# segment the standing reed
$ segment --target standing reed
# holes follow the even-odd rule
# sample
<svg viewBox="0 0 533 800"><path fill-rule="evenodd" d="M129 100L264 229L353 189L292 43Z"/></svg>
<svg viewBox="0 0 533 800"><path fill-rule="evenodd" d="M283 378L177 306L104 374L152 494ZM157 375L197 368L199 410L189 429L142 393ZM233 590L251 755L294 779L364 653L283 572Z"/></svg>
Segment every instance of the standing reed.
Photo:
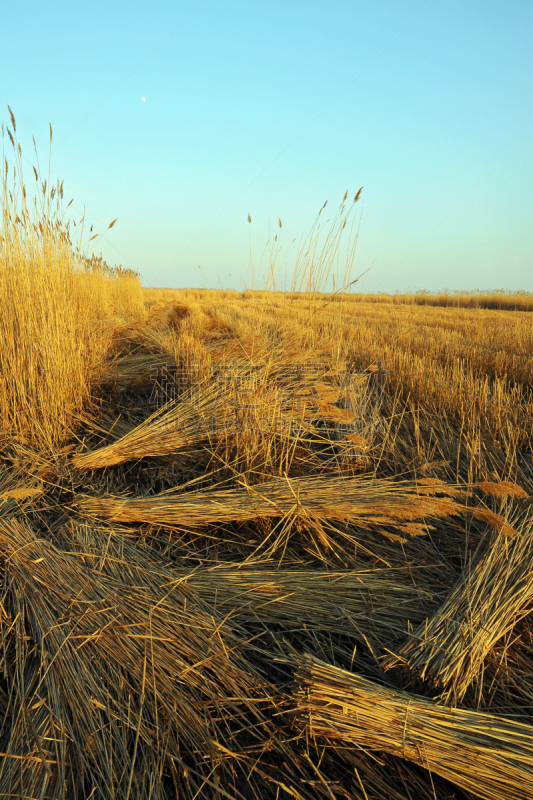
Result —
<svg viewBox="0 0 533 800"><path fill-rule="evenodd" d="M34 166L35 190L33 194L25 178L22 151L16 137L16 120L11 112L11 127L7 127L4 139L4 166L0 183L1 220L0 225L0 295L3 301L0 307L0 424L2 431L50 450L66 439L74 427L77 414L90 401L91 391L98 383L109 342L108 331L96 326L98 320L126 307L132 301L141 305L142 295L138 276L128 272L111 274L105 264L84 254L83 219L78 226L80 236L76 245L70 237L74 229L66 217L67 209L63 207L63 183L52 184L50 174L43 176Z"/></svg>

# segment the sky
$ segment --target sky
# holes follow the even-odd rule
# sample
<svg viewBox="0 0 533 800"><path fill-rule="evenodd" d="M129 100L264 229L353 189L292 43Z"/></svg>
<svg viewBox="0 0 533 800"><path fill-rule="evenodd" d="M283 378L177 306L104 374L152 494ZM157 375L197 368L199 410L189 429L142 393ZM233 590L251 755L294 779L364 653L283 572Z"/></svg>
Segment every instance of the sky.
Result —
<svg viewBox="0 0 533 800"><path fill-rule="evenodd" d="M53 128L51 177L62 179L75 216L85 211L87 222L104 234L95 245L107 262L139 270L145 286L235 288L250 286L250 260L254 260L257 286L269 230L280 235L279 269L290 276L301 239L306 236L325 201L324 227L348 190L350 199L363 187L357 209L359 232L353 276L366 272L355 289L372 292L498 289L533 291L533 6L529 0L377 0L373 3L344 0L208 0L73 2L4 2L0 32L0 121L9 124L8 103L15 114L19 138L31 171L31 135L35 136L42 168L47 168L49 122Z"/></svg>

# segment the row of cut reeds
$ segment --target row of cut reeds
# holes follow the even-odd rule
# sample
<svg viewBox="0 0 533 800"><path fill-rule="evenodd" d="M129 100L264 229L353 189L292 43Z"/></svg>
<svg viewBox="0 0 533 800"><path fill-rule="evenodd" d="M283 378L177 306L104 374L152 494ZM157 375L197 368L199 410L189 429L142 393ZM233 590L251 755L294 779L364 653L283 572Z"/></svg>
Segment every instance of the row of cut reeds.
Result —
<svg viewBox="0 0 533 800"><path fill-rule="evenodd" d="M466 565L457 583L444 603L431 618L414 631L397 655L391 657L385 662L385 667L400 666L407 667L424 679L429 680L441 689L443 702L456 703L462 699L472 682L481 678L485 658L499 641L509 634L520 620L529 614L533 600L533 521L527 508L503 524L519 534L511 538L494 533L481 543L471 564ZM490 520L491 511L484 517Z"/></svg>
<svg viewBox="0 0 533 800"><path fill-rule="evenodd" d="M329 665L310 656L300 658L297 676L298 686L298 713L309 738L334 746L340 744L367 752L382 751L415 763L485 800L525 800L533 795L533 727L502 718L462 709L453 710L405 692L384 687L360 676Z"/></svg>
<svg viewBox="0 0 533 800"><path fill-rule="evenodd" d="M277 518L293 515L305 518L332 519L362 526L370 524L395 526L400 532L409 535L424 535L427 531L424 520L463 514L466 508L455 498L464 496L465 490L434 479L428 479L416 482L325 475L311 478L285 479L239 489L182 492L167 492L146 498L90 497L78 497L75 504L85 514L121 522L142 522L156 525L185 527L248 521L260 518Z"/></svg>

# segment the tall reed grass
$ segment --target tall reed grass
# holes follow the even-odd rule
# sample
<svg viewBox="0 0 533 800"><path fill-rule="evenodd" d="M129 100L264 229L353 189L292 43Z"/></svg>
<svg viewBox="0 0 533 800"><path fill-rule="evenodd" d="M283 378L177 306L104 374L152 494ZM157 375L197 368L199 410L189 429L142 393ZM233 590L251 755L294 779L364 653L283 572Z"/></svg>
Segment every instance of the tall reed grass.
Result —
<svg viewBox="0 0 533 800"><path fill-rule="evenodd" d="M110 269L102 260L88 254L84 240L84 219L77 224L68 220L67 213L72 201L64 208L64 182L51 183L50 174L42 177L38 166L33 166L34 188L33 195L24 172L26 161L17 138L15 117L10 110L11 126L3 130L3 166L0 184L1 221L0 226L0 419L0 426L4 434L50 448L57 446L72 429L78 413L88 401L103 364L112 328L98 323L112 316L139 312L144 305L139 276L130 270Z"/></svg>
<svg viewBox="0 0 533 800"><path fill-rule="evenodd" d="M349 299L353 302L390 303L423 306L436 306L463 309L483 309L533 312L533 293L524 290L514 291L501 289L495 290L460 291L447 290L431 292L427 291L421 291L414 293L380 293L354 294Z"/></svg>

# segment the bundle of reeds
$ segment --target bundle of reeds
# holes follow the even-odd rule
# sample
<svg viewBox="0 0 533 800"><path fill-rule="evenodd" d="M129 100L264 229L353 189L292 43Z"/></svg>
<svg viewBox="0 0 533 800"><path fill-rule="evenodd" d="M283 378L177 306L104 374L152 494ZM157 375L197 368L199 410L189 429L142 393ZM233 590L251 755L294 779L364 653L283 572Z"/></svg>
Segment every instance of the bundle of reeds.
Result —
<svg viewBox="0 0 533 800"><path fill-rule="evenodd" d="M382 751L415 763L451 781L458 786L485 800L525 800L533 795L533 728L507 719L465 710L453 710L414 695L384 687L357 675L337 668L309 656L300 658L297 677L299 688L296 698L299 716L309 737L335 746L340 743L365 751Z"/></svg>
<svg viewBox="0 0 533 800"><path fill-rule="evenodd" d="M155 399L156 410L146 420L116 442L97 450L74 456L72 463L77 470L101 468L147 457L172 454L191 446L196 447L249 425L266 424L279 412L279 393L276 389L275 378L281 366L244 364L234 363L219 374L205 378L185 388L182 396L169 384ZM258 393L261 398L260 421L257 417Z"/></svg>
<svg viewBox="0 0 533 800"><path fill-rule="evenodd" d="M75 455L72 460L73 467L80 470L108 467L128 461L174 453L192 446L211 445L247 431L265 441L264 449L268 450L268 442L277 436L292 445L304 435L309 443L328 444L328 438L318 433L312 422L320 420L352 436L351 440L336 435L338 448L346 455L368 444L364 437L354 434L353 425L361 421L366 412L366 378L356 379L357 389L350 390L358 399L356 404L347 402L347 391L340 368L320 364L298 365L277 348L270 351L258 350L253 361L241 357L211 365L212 374L202 377L186 364L166 362L159 356L146 355L131 357L118 364L117 373L121 380L138 381L141 373L145 375L149 359L153 359L151 378L154 390L152 400L156 408L149 418L112 444L94 451ZM358 425L365 433L368 425Z"/></svg>
<svg viewBox="0 0 533 800"><path fill-rule="evenodd" d="M0 796L5 797L106 797L164 798L162 769L165 759L180 767L189 753L199 760L192 773L201 774L207 762L221 758L218 743L229 740L225 720L245 719L251 727L259 715L257 699L261 684L252 667L236 652L242 641L222 616L204 606L188 585L161 586L157 571L138 570L133 582L126 569L112 577L80 553L63 552L22 522L13 519L0 525L0 562L3 573L0 631L3 674L11 690L1 695L3 719L0 729L0 752L6 754L0 773Z"/></svg>
<svg viewBox="0 0 533 800"><path fill-rule="evenodd" d="M405 535L424 535L427 531L426 519L436 519L464 513L465 507L455 498L464 496L464 490L433 479L416 482L333 476L292 479L287 478L255 486L246 486L241 489L165 493L147 498L79 497L76 501L77 507L86 514L126 522L142 522L165 526L192 527L236 521L241 522L262 518L280 518L291 516L306 519L349 521L353 525L365 526L370 523L382 526L392 526Z"/></svg>
<svg viewBox="0 0 533 800"><path fill-rule="evenodd" d="M72 459L73 466L80 470L102 468L152 456L159 456L174 453L185 448L198 445L208 440L214 431L218 415L222 412L222 401L217 386L203 386L201 391L191 394L181 402L177 403L173 400L159 408L144 422L112 444L94 451L76 455Z"/></svg>
<svg viewBox="0 0 533 800"><path fill-rule="evenodd" d="M386 569L348 570L333 572L301 570L271 569L267 567L246 568L236 564L191 571L176 578L176 582L182 582L191 587L208 606L223 614L233 611L233 619L248 618L285 626L294 629L326 631L335 634L350 635L360 640L369 637L379 644L389 642L406 634L409 622L416 625L438 606L440 594L432 589L423 569L415 569L416 578L412 578L413 571L409 569Z"/></svg>
<svg viewBox="0 0 533 800"><path fill-rule="evenodd" d="M509 633L520 619L529 613L533 599L533 520L528 509L514 519L505 522L506 528L519 534L512 538L495 533L480 544L470 568L465 568L446 601L429 621L414 631L398 654L385 661L385 668L401 665L428 679L441 689L443 702L454 703L462 699L471 683L481 679L484 660L495 644Z"/></svg>

